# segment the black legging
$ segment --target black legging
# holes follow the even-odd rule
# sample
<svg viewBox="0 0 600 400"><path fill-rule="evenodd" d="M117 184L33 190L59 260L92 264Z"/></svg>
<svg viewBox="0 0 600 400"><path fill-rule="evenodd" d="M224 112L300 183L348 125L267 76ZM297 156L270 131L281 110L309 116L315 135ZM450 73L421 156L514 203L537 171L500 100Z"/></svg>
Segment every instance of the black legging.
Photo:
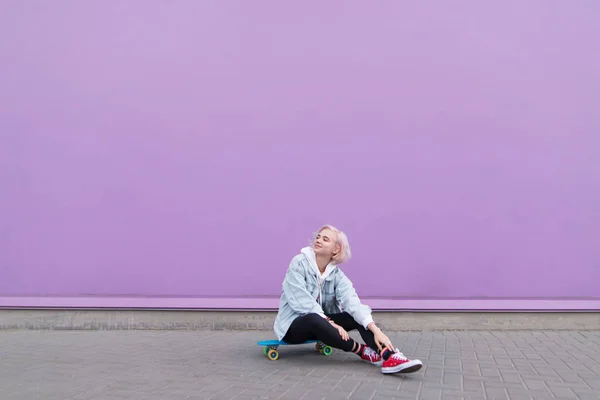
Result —
<svg viewBox="0 0 600 400"><path fill-rule="evenodd" d="M300 344L308 340L317 340L329 346L349 352L355 349L355 341L351 338L347 341L342 339L338 330L328 321L319 315L314 313L310 313L296 318L292 323L283 340L288 343L293 344ZM365 328L354 320L352 316L346 312L335 314L327 315L334 322L348 332L357 329L366 345L378 352L377 346L375 342L373 333Z"/></svg>

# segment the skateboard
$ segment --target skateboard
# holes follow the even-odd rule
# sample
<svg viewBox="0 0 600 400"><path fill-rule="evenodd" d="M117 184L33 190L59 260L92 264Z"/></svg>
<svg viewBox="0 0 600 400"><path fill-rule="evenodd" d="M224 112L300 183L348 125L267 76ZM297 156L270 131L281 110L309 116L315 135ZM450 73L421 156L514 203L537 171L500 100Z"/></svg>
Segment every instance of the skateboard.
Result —
<svg viewBox="0 0 600 400"><path fill-rule="evenodd" d="M272 361L276 361L279 357L279 353L277 349L279 346L290 345L295 345L283 341L275 340L268 340L264 341L257 342L258 345L264 347L263 351L264 355ZM323 343L316 340L310 340L299 344L306 344L315 343L315 347L317 351L326 356L330 356L333 352L333 348Z"/></svg>

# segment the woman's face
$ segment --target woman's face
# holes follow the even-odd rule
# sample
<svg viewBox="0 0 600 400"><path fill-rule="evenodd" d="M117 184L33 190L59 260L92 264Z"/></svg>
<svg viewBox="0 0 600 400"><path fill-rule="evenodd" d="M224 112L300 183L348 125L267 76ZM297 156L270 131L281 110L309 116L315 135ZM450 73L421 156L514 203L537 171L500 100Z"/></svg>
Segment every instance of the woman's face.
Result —
<svg viewBox="0 0 600 400"><path fill-rule="evenodd" d="M336 238L336 234L332 231L328 229L325 229L317 234L313 242L313 249L316 255L323 256L328 258L332 258L334 253L339 252Z"/></svg>

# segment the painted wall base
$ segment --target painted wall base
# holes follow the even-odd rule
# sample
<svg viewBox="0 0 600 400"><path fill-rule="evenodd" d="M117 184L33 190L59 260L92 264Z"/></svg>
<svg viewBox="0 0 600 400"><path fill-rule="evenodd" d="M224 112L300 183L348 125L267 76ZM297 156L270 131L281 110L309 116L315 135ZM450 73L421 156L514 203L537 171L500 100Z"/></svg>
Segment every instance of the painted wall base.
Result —
<svg viewBox="0 0 600 400"><path fill-rule="evenodd" d="M5 309L0 311L0 330L167 330L258 330L265 331L265 338L274 337L272 327L276 313L272 311L200 311L182 310L176 311L154 310L111 310ZM373 313L375 320L385 331L481 330L600 330L600 312L414 312L398 312L381 311Z"/></svg>
<svg viewBox="0 0 600 400"><path fill-rule="evenodd" d="M122 297L0 297L0 329L76 329L93 330L128 329L249 330L262 330L271 332L279 300L275 298L172 298ZM600 330L600 300L512 299L420 299L374 299L364 298L363 301L374 309L374 315L379 325L388 330L396 331L427 330L462 330L547 329L556 330L567 329Z"/></svg>
<svg viewBox="0 0 600 400"><path fill-rule="evenodd" d="M0 308L64 308L105 309L190 309L223 310L277 310L279 303L279 298L270 297L232 298L201 298L179 297L93 297L0 297ZM600 299L451 299L398 299L362 298L363 302L375 310L416 311L591 311L600 311Z"/></svg>

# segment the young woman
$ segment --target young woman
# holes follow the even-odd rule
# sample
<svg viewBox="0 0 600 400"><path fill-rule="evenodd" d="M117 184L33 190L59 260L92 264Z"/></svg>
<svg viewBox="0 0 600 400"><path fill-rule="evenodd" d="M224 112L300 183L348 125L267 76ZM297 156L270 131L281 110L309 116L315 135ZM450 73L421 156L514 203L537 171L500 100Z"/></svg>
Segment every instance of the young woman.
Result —
<svg viewBox="0 0 600 400"><path fill-rule="evenodd" d="M417 372L423 365L420 360L409 360L393 346L390 340L375 324L369 307L362 304L349 278L337 266L348 260L351 255L348 239L344 233L331 225L325 225L316 233L311 246L303 248L299 254L293 258L285 276L278 314L275 321L274 328L277 338L291 344L299 344L309 340L318 340L329 346L357 354L361 359L381 367L382 374ZM359 344L349 337L348 331L357 329L366 344Z"/></svg>

